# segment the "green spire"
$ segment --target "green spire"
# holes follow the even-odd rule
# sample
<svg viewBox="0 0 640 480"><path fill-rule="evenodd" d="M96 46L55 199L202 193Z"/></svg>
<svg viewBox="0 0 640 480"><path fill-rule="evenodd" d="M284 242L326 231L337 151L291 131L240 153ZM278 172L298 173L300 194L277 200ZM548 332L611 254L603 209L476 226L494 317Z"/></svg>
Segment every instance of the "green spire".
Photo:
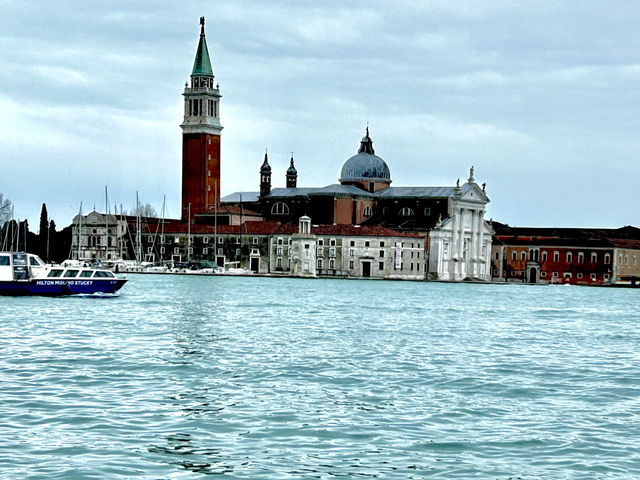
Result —
<svg viewBox="0 0 640 480"><path fill-rule="evenodd" d="M213 76L213 72L208 51L204 30L204 17L200 17L201 32L200 37L195 59L191 76Z"/></svg>

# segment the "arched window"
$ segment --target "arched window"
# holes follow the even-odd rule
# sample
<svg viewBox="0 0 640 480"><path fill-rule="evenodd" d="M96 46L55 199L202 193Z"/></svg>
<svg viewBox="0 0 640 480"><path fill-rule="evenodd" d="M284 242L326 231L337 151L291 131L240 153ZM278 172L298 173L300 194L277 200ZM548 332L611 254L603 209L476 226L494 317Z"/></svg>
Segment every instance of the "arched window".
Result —
<svg viewBox="0 0 640 480"><path fill-rule="evenodd" d="M321 270L323 267L323 259L321 258L320 257L317 261L317 268Z"/></svg>
<svg viewBox="0 0 640 480"><path fill-rule="evenodd" d="M281 202L277 202L272 206L271 213L275 215L288 215L289 213L289 209L287 205L285 203Z"/></svg>
<svg viewBox="0 0 640 480"><path fill-rule="evenodd" d="M389 209L388 207L384 207L383 210L383 216L386 217L389 215Z"/></svg>
<svg viewBox="0 0 640 480"><path fill-rule="evenodd" d="M371 206L366 206L363 211L363 215L366 217L369 217L373 215L373 212Z"/></svg>
<svg viewBox="0 0 640 480"><path fill-rule="evenodd" d="M329 268L331 269L335 269L335 259L331 258L329 261Z"/></svg>
<svg viewBox="0 0 640 480"><path fill-rule="evenodd" d="M414 216L414 212L411 208L407 207L405 207L401 209L399 213L399 216Z"/></svg>

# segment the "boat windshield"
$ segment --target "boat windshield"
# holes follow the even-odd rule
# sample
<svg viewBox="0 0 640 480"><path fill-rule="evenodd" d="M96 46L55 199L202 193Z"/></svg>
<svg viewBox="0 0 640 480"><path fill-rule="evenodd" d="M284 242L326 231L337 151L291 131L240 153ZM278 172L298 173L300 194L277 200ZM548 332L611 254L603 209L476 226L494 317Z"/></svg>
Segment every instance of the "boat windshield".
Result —
<svg viewBox="0 0 640 480"><path fill-rule="evenodd" d="M93 272L94 271L88 270L84 270L82 271L81 271L79 276L83 278L88 278L92 276Z"/></svg>
<svg viewBox="0 0 640 480"><path fill-rule="evenodd" d="M29 255L29 262L30 266L34 267L39 267L44 265L44 263L38 256L34 255Z"/></svg>

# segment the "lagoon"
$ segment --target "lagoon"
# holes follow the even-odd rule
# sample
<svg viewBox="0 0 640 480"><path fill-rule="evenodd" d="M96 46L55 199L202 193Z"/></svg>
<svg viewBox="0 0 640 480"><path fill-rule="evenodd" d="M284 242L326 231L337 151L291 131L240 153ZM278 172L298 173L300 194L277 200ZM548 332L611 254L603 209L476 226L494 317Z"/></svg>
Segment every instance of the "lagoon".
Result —
<svg viewBox="0 0 640 480"><path fill-rule="evenodd" d="M232 479L337 478L549 479L640 478L640 290L559 286L456 284L359 280L132 275L118 297L1 298L0 329L0 478L43 479L191 479L213 474Z"/></svg>

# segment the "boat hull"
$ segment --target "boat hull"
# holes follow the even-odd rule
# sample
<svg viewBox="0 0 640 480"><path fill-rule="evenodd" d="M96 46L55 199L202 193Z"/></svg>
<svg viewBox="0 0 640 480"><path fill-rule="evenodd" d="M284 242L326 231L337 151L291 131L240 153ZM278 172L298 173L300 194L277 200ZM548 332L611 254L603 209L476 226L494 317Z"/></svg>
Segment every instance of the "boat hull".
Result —
<svg viewBox="0 0 640 480"><path fill-rule="evenodd" d="M26 281L0 281L0 295L20 296L25 295L55 296L102 293L109 294L117 292L126 282L126 279L103 278L105 279L85 279L81 280L77 279L33 279Z"/></svg>

